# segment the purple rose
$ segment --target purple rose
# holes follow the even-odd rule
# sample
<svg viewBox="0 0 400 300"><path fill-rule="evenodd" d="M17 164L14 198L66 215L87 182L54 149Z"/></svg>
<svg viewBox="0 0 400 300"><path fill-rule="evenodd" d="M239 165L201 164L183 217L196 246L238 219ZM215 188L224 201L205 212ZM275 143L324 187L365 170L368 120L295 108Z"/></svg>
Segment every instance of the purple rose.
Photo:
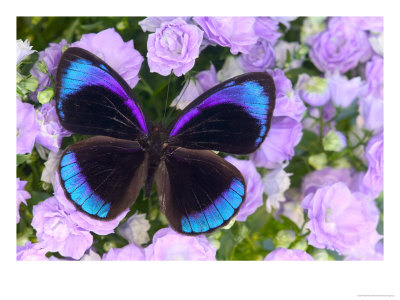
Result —
<svg viewBox="0 0 400 300"><path fill-rule="evenodd" d="M366 96L370 96L371 95L376 98L381 99L383 99L383 89L384 91L383 84L383 66L384 68L383 58L375 55L372 58L366 65L366 70L365 74L367 83L368 84L368 88L366 92Z"/></svg>
<svg viewBox="0 0 400 300"><path fill-rule="evenodd" d="M74 222L56 197L51 197L33 207L33 213L32 226L35 228L38 239L47 251L56 252L58 251L61 255L78 259L82 257L84 253L93 243L93 238L89 231L80 227Z"/></svg>
<svg viewBox="0 0 400 300"><path fill-rule="evenodd" d="M310 48L309 53L311 59L317 68L324 72L329 71L333 72L338 71L343 74L357 66L359 62L365 62L372 56L372 49L369 42L367 32L357 29L345 22L340 18L330 18L327 29L309 39Z"/></svg>
<svg viewBox="0 0 400 300"><path fill-rule="evenodd" d="M82 212L78 211L72 203L65 196L63 188L61 187L59 177L55 175L54 194L60 204L68 215L70 220L71 220L81 228L95 233L101 235L105 235L113 233L115 228L119 225L120 221L125 217L129 210L129 208L123 212L113 220L105 221L95 219Z"/></svg>
<svg viewBox="0 0 400 300"><path fill-rule="evenodd" d="M368 130L372 131L377 134L383 130L384 120L383 122L384 106L383 99L376 98L372 96L367 96L359 100L359 108L358 106L359 113L362 118L362 123L364 127Z"/></svg>
<svg viewBox="0 0 400 300"><path fill-rule="evenodd" d="M31 195L26 191L24 189L27 182L28 181L22 181L18 178L16 178L16 183L17 187L16 194L17 205L16 212L16 223L19 223L20 219L19 210L20 204L23 203L26 205L27 205L26 199L32 198L31 197Z"/></svg>
<svg viewBox="0 0 400 300"><path fill-rule="evenodd" d="M306 252L302 250L298 249L292 249L278 248L267 255L264 260L267 261L274 261L272 260L279 261L313 261L314 259L313 257Z"/></svg>
<svg viewBox="0 0 400 300"><path fill-rule="evenodd" d="M45 63L49 74L55 79L58 64L62 54L62 49L66 44L67 46L67 42L64 38L60 43L50 43L48 48L43 51L39 51L39 62L43 60ZM31 93L31 99L37 101L37 93L44 90L47 87L51 86L51 81L48 75L40 71L36 64L30 72L39 82L38 89L33 93Z"/></svg>
<svg viewBox="0 0 400 300"><path fill-rule="evenodd" d="M110 28L97 33L84 34L80 40L71 44L70 47L79 47L91 52L103 60L113 68L128 84L132 88L136 85L139 80L138 74L142 63L144 59L138 51L134 47L134 42L131 40L127 42L124 42L120 35L116 32L114 28Z"/></svg>
<svg viewBox="0 0 400 300"><path fill-rule="evenodd" d="M300 122L306 109L305 105L298 95L294 92L291 81L286 77L283 71L279 69L273 70L268 70L268 72L273 78L275 83L276 89L276 103L273 115L275 117L289 117L299 122Z"/></svg>
<svg viewBox="0 0 400 300"><path fill-rule="evenodd" d="M365 185L364 183L364 179L366 172L358 172L353 174L352 175L352 181L349 187L352 192L359 192L364 194L370 198L370 199L374 199L378 197L380 192L372 190L370 185Z"/></svg>
<svg viewBox="0 0 400 300"><path fill-rule="evenodd" d="M318 248L327 248L332 250L336 250L339 254L348 254L358 251L363 251L367 252L373 249L378 241L381 237L376 233L376 229L379 218L379 211L374 202L363 194L359 193L352 193L346 185L342 182L338 182L332 185L326 185L316 190L315 193L309 193L303 200L302 207L308 210L308 216L310 220L307 224L311 232L307 237L309 244Z"/></svg>
<svg viewBox="0 0 400 300"><path fill-rule="evenodd" d="M18 99L17 100L17 154L31 153L35 142L36 136L38 135L40 128L36 121L36 114L34 106L28 103L25 103Z"/></svg>
<svg viewBox="0 0 400 300"><path fill-rule="evenodd" d="M350 24L356 28L362 30L366 30L376 32L383 32L383 27L384 23L383 21L383 17L341 17L342 21Z"/></svg>
<svg viewBox="0 0 400 300"><path fill-rule="evenodd" d="M296 88L302 100L312 106L323 106L329 101L330 97L330 92L327 78L323 78L316 76L309 77L311 76L302 73L299 77Z"/></svg>
<svg viewBox="0 0 400 300"><path fill-rule="evenodd" d="M351 251L346 255L345 260L351 260L349 261L360 260L383 260L383 244L382 240L381 240L376 243L374 248L372 249L369 245L366 247L361 247L354 250L356 251ZM373 235L371 235L371 239L374 241L378 238Z"/></svg>
<svg viewBox="0 0 400 300"><path fill-rule="evenodd" d="M246 184L246 198L239 211L236 217L236 220L244 222L248 216L254 213L263 203L263 194L264 186L260 175L257 171L252 161L246 160L239 160L231 156L224 158L239 170L243 176L245 180Z"/></svg>
<svg viewBox="0 0 400 300"><path fill-rule="evenodd" d="M155 33L149 35L147 43L148 53L147 52L148 64L151 72L156 72L164 76L168 75L173 71L176 76L181 76L190 70L194 66L195 60L199 55L199 51L200 45L203 39L203 33L196 25L187 24L181 17L169 22L164 22L160 28L156 29Z"/></svg>
<svg viewBox="0 0 400 300"><path fill-rule="evenodd" d="M46 256L47 251L43 248L41 243L32 243L29 241L30 242L26 242L24 246L17 246L17 250L16 257L17 261L44 261L49 259Z"/></svg>
<svg viewBox="0 0 400 300"><path fill-rule="evenodd" d="M180 234L169 228L163 228L156 232L153 238L153 243L148 246L145 250L145 254L146 260L216 260L216 249L208 240L204 235L196 236L188 236Z"/></svg>
<svg viewBox="0 0 400 300"><path fill-rule="evenodd" d="M150 32L154 32L158 29L156 28L160 28L163 22L169 22L177 18L178 17L148 17L138 22L144 32L148 31Z"/></svg>
<svg viewBox="0 0 400 300"><path fill-rule="evenodd" d="M275 168L285 160L290 160L294 155L294 147L300 142L302 135L302 126L300 122L288 117L274 117L272 121L271 128L265 140L257 151L250 156L251 159L257 167L263 167L271 169Z"/></svg>
<svg viewBox="0 0 400 300"><path fill-rule="evenodd" d="M108 252L103 255L103 259L101 259L105 261L124 260L144 260L144 252L143 248L139 247L133 243L132 243L120 248L111 248Z"/></svg>
<svg viewBox="0 0 400 300"><path fill-rule="evenodd" d="M383 175L384 159L383 155L384 147L383 132L375 136L370 139L365 150L365 158L367 162L368 166L368 170L364 178L364 184L372 190L376 192L376 193L380 193L383 189Z"/></svg>
<svg viewBox="0 0 400 300"><path fill-rule="evenodd" d="M276 42L281 35L281 33L279 33L279 22L273 19L274 18L264 17L257 17L254 26L254 30L257 36L268 41L274 46Z"/></svg>
<svg viewBox="0 0 400 300"><path fill-rule="evenodd" d="M302 194L305 196L311 193L315 193L317 189L326 185L331 185L338 182L342 182L348 186L350 186L352 181L352 170L343 168L341 169L336 169L329 167L327 167L321 170L317 170L307 174L302 180Z"/></svg>
<svg viewBox="0 0 400 300"><path fill-rule="evenodd" d="M238 61L242 68L247 72L260 72L264 71L268 68L274 67L275 61L275 55L274 50L272 46L268 41L264 40L259 40L250 50L248 54L243 54L239 56Z"/></svg>
<svg viewBox="0 0 400 300"><path fill-rule="evenodd" d="M254 25L257 18L251 17L194 17L193 20L204 30L204 37L212 43L215 43L224 47L229 47L232 54L236 54L239 52L248 53L253 45L257 42L258 38L257 34L255 32Z"/></svg>
<svg viewBox="0 0 400 300"><path fill-rule="evenodd" d="M69 136L72 134L62 127L59 121L56 111L55 104L54 100L49 103L45 103L38 109L37 114L37 121L40 127L40 131L36 138L36 142L41 145L49 149L54 152L58 152L60 148L63 137Z"/></svg>
<svg viewBox="0 0 400 300"><path fill-rule="evenodd" d="M346 76L341 76L337 71L333 74L328 74L327 77L332 102L335 106L339 106L344 108L349 107L351 103L363 93L364 89L364 85L360 77L356 77L349 80Z"/></svg>

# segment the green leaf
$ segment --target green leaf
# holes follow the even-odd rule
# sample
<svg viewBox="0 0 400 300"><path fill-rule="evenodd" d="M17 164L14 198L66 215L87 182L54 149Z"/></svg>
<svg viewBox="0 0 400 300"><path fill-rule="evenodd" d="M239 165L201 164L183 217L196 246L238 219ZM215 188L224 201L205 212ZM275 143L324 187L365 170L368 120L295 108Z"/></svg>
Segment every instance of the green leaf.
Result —
<svg viewBox="0 0 400 300"><path fill-rule="evenodd" d="M217 252L217 259L220 260L230 260L233 248L235 247L236 243L233 236L231 231L229 230L223 230L220 241L221 245L218 251Z"/></svg>
<svg viewBox="0 0 400 300"><path fill-rule="evenodd" d="M17 154L17 166L18 166L27 161L29 158L31 154L25 154L23 155Z"/></svg>

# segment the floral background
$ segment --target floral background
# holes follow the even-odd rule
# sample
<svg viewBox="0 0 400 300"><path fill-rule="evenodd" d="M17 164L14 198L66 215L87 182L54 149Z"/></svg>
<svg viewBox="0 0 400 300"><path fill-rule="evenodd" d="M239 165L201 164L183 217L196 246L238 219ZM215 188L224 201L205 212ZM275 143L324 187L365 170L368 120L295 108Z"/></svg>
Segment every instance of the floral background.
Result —
<svg viewBox="0 0 400 300"><path fill-rule="evenodd" d="M153 17L143 18L108 17L24 17L17 20L17 260L383 260L383 17ZM107 62L129 83L154 122L163 120L165 107L169 104L167 116L169 120L200 94L220 82L240 74L253 71L268 72L274 79L277 90L276 108L268 137L256 152L247 156L223 156L241 171L247 183L247 198L235 219L226 227L206 235L195 237L179 235L169 228L165 216L160 213L155 188L148 199L141 193L133 206L110 223L94 220L79 212L65 197L55 170L63 148L87 137L68 132L60 126L54 107L54 77L61 54L70 45L89 50Z"/></svg>

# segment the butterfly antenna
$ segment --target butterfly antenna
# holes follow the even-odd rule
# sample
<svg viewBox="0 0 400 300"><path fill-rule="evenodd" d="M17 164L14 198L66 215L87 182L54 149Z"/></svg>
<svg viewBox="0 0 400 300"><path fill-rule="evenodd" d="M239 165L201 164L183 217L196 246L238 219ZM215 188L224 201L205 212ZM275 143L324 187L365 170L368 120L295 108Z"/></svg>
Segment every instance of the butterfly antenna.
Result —
<svg viewBox="0 0 400 300"><path fill-rule="evenodd" d="M176 103L175 108L177 108L179 104L179 103L186 91L186 89L187 89L190 82L190 79L185 82L185 86L183 90L183 92L182 92L180 97ZM175 111L173 110L171 110L167 116L166 120L167 119L168 120L173 112Z"/></svg>
<svg viewBox="0 0 400 300"><path fill-rule="evenodd" d="M171 80L172 72L170 74L168 83L167 94L165 102L163 117L163 120L165 120L165 118L167 107L168 99L169 95L170 85Z"/></svg>

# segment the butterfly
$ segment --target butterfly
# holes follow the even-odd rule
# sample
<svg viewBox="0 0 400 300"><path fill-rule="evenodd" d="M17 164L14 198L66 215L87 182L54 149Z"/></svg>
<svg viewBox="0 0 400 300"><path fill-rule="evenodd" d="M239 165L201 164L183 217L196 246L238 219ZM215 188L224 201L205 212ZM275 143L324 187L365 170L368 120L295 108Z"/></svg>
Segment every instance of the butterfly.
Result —
<svg viewBox="0 0 400 300"><path fill-rule="evenodd" d="M133 205L143 186L148 198L155 180L161 210L175 231L188 235L207 233L226 225L238 212L246 197L246 183L238 169L211 150L235 154L247 154L256 150L264 140L270 128L275 102L275 86L272 77L268 73L257 72L240 75L217 85L201 95L187 106L167 128L152 123L131 89L124 79L105 62L93 54L81 48L70 47L62 55L57 70L55 96L57 113L62 126L73 133L95 136L68 146L62 153L58 170L65 195L79 210L96 219L111 220Z"/></svg>

